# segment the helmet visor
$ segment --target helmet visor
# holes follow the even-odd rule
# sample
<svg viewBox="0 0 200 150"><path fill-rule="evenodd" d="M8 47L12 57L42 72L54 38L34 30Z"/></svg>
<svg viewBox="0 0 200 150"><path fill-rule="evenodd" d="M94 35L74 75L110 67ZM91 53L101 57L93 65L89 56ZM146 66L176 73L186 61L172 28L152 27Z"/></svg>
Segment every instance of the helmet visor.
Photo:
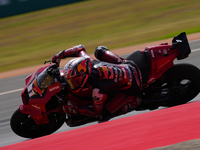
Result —
<svg viewBox="0 0 200 150"><path fill-rule="evenodd" d="M70 79L67 79L67 81L69 85L71 88L71 89L75 89L81 85L84 79L83 76L77 76Z"/></svg>

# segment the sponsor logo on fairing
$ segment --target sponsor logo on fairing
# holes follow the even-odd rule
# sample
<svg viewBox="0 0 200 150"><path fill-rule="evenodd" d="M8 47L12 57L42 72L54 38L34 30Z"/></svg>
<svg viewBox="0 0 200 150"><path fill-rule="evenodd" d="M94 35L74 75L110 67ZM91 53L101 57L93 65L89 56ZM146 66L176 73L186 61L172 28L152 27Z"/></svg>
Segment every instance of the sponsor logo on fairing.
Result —
<svg viewBox="0 0 200 150"><path fill-rule="evenodd" d="M56 86L54 87L50 89L49 88L49 92L55 91L56 90L60 88L59 86Z"/></svg>
<svg viewBox="0 0 200 150"><path fill-rule="evenodd" d="M31 106L37 109L41 109L41 108L37 106L32 104Z"/></svg>
<svg viewBox="0 0 200 150"><path fill-rule="evenodd" d="M24 110L24 107L22 105L18 108L22 111Z"/></svg>
<svg viewBox="0 0 200 150"><path fill-rule="evenodd" d="M166 49L163 49L163 53L166 54L168 53Z"/></svg>

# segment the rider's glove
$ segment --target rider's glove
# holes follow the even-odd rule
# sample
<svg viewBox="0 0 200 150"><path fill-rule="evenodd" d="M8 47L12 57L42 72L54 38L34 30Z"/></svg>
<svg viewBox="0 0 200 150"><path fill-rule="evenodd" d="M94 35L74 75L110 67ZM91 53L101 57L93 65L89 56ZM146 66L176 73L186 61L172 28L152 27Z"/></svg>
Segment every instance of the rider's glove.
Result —
<svg viewBox="0 0 200 150"><path fill-rule="evenodd" d="M55 63L59 66L61 58L60 59L59 54L56 54L51 57L51 62L54 63Z"/></svg>

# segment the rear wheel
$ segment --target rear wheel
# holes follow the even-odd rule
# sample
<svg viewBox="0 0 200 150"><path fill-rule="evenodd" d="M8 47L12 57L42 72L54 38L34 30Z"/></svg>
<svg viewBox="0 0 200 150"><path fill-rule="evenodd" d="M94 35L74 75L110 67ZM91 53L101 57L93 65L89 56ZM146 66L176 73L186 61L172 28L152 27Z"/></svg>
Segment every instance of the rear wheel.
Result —
<svg viewBox="0 0 200 150"><path fill-rule="evenodd" d="M18 135L22 137L29 138L35 138L47 135L52 133L59 129L63 124L64 122L64 118L67 116L64 114L52 113L48 116L49 120L49 123L47 124L41 125L37 125L30 115L21 113L19 110L18 108L12 116L10 122L11 127L14 132Z"/></svg>
<svg viewBox="0 0 200 150"><path fill-rule="evenodd" d="M151 99L151 101L149 100L146 105L148 105L153 108L157 108L159 106L164 106L168 107L182 104L186 103L196 97L200 91L200 70L196 67L194 65L188 64L178 64L176 65L175 65L171 68L159 79L153 84L150 87L147 92L148 93L146 94L151 96L146 99Z"/></svg>

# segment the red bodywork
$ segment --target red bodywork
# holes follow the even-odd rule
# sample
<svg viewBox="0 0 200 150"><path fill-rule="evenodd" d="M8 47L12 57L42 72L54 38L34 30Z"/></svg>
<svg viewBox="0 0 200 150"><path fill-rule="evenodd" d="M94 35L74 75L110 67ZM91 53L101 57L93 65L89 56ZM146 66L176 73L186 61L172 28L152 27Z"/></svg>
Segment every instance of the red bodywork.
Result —
<svg viewBox="0 0 200 150"><path fill-rule="evenodd" d="M21 94L22 99L23 103L24 104L20 105L19 110L23 113L28 114L33 118L35 122L39 125L45 124L49 122L47 115L45 106L47 103L51 98L53 96L61 90L61 83L56 83L48 87L47 90L42 93L43 94L42 97L39 93L35 93L32 88L38 74L40 73L46 68L54 64L51 64L49 65L39 69L32 75L30 75L26 78L25 82L26 84ZM31 95L29 94L32 93Z"/></svg>
<svg viewBox="0 0 200 150"><path fill-rule="evenodd" d="M38 92L38 98L33 98L30 94L30 90L32 90L32 85L35 81L38 74L42 72L44 69L54 64L50 64L50 65L44 67L37 70L33 75L29 75L25 80L26 84L21 94L22 99L23 103L19 108L22 113L28 114L33 118L35 122L39 125L45 124L49 122L45 106L47 103L51 98L53 96L57 93L60 92L61 87L61 83L57 83L49 87L46 91L45 96L41 97L41 96ZM162 76L164 72L165 72L175 64L173 62L176 58L178 54L179 56L179 52L178 48L171 50L168 49L173 45L163 44L160 45L149 47L151 46L147 47L143 51L148 51L149 54L151 59L151 69L149 73L148 84L152 83L153 82L157 79ZM63 74L63 72L61 69L60 73Z"/></svg>
<svg viewBox="0 0 200 150"><path fill-rule="evenodd" d="M177 57L179 54L180 53L178 48L176 48L172 50L170 50L170 47L173 45L169 45L166 43L163 44L154 46L150 46L146 47L143 51L148 51L148 52L150 56L151 62L151 66L150 64L151 69L149 73L148 80L148 82L149 84L153 82L157 79L161 77L164 73L165 72L174 65L174 62L173 62Z"/></svg>
<svg viewBox="0 0 200 150"><path fill-rule="evenodd" d="M177 58L178 59L183 59L187 57L190 53L191 52L186 35L185 33L181 33L181 34L173 39L173 44L169 45L166 43L159 45L146 47L146 49L141 51L144 53L144 52L148 54L150 59L149 62L150 66L150 70L148 76L148 80L147 85L151 84L153 82L157 79L161 77L166 71L174 65L173 61ZM61 89L61 83L58 82L50 86L44 91L40 91L40 89L38 88L35 80L39 73L40 73L46 68L54 64L53 63L49 65L39 69L32 75L28 76L25 81L26 85L23 90L21 94L22 99L23 103L19 108L19 110L23 113L28 114L33 118L35 122L39 125L45 124L49 122L45 106L47 103L51 98L53 96L57 93L59 93ZM61 69L60 73L62 77L63 71Z"/></svg>

